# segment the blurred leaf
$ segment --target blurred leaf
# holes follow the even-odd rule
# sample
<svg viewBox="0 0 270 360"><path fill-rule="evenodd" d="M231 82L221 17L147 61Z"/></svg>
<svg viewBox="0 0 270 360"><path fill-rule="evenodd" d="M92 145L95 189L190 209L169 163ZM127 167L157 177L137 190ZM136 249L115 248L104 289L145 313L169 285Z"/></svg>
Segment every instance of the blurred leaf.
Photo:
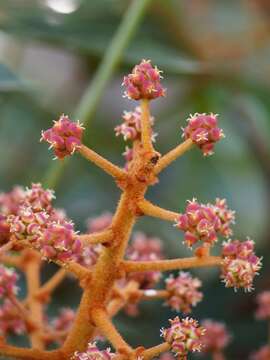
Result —
<svg viewBox="0 0 270 360"><path fill-rule="evenodd" d="M26 88L22 81L5 65L0 63L0 92L5 92L16 91L25 90Z"/></svg>

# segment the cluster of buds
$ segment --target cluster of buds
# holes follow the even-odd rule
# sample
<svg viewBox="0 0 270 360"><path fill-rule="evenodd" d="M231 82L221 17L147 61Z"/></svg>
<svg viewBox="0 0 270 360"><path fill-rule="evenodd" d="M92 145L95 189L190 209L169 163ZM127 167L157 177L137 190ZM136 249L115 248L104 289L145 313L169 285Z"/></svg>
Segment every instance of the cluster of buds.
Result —
<svg viewBox="0 0 270 360"><path fill-rule="evenodd" d="M25 322L18 314L18 310L8 298L6 298L3 302L0 307L0 335L2 336L6 336L11 333L18 335L23 335L26 331L26 326Z"/></svg>
<svg viewBox="0 0 270 360"><path fill-rule="evenodd" d="M225 325L225 324L215 321L208 319L203 321L202 320L202 325L205 329L206 330L205 334L202 339L202 351L205 353L210 353L214 354L218 353L222 353L229 343L231 339L231 337Z"/></svg>
<svg viewBox="0 0 270 360"><path fill-rule="evenodd" d="M231 225L234 221L234 212L227 207L226 200L216 199L215 205L209 204L206 205L198 203L196 199L191 200L193 201L188 201L186 208L185 213L180 215L175 225L180 229L185 232L184 239L187 246L191 247L200 240L208 244L213 245L218 239L219 234L222 236L227 237L232 234Z"/></svg>
<svg viewBox="0 0 270 360"><path fill-rule="evenodd" d="M16 285L18 278L18 276L15 270L6 267L2 265L0 265L0 299L13 295L16 295L18 289Z"/></svg>
<svg viewBox="0 0 270 360"><path fill-rule="evenodd" d="M115 354L110 351L110 348L104 349L106 350L99 350L95 342L93 343L89 343L85 352L75 352L74 357L73 355L72 360L110 360L114 358Z"/></svg>
<svg viewBox="0 0 270 360"><path fill-rule="evenodd" d="M180 318L175 316L174 320L170 320L171 327L161 330L161 335L167 343L169 343L173 352L177 355L178 359L185 360L187 359L188 352L192 352L201 351L202 344L202 340L205 332L205 329L199 325L197 321L191 318L178 319Z"/></svg>
<svg viewBox="0 0 270 360"><path fill-rule="evenodd" d="M166 289L169 294L165 304L169 305L173 310L184 312L182 313L190 313L192 309L191 308L192 306L196 306L198 302L202 300L203 296L202 292L198 290L202 285L201 281L197 278L193 278L188 272L180 272L176 278L172 274L165 280L166 284Z"/></svg>
<svg viewBox="0 0 270 360"><path fill-rule="evenodd" d="M270 358L270 347L269 345L265 345L256 352L251 355L250 359L253 360L269 360Z"/></svg>
<svg viewBox="0 0 270 360"><path fill-rule="evenodd" d="M257 296L257 301L258 307L256 312L255 315L257 319L270 319L270 291L264 291Z"/></svg>
<svg viewBox="0 0 270 360"><path fill-rule="evenodd" d="M221 276L223 279L226 287L243 288L248 291L251 291L253 288L253 280L255 276L258 272L261 267L261 259L255 255L254 250L254 242L249 239L241 243L239 240L230 241L223 243L222 256L223 257L222 274Z"/></svg>
<svg viewBox="0 0 270 360"><path fill-rule="evenodd" d="M213 114L201 114L197 113L190 116L187 120L188 124L183 130L183 136L186 140L189 139L201 149L203 153L203 155L207 156L213 154L214 144L218 141L224 137L223 131L218 127L217 122L217 115Z"/></svg>
<svg viewBox="0 0 270 360"><path fill-rule="evenodd" d="M122 117L123 118L123 122L122 124L115 127L115 132L116 136L122 135L125 141L130 140L134 141L135 140L140 140L141 136L141 120L142 112L140 107L136 107L134 110L129 112L125 111ZM151 127L154 123L154 117L151 116L149 120L151 125ZM152 134L152 141L154 141L156 136L156 134Z"/></svg>
<svg viewBox="0 0 270 360"><path fill-rule="evenodd" d="M127 250L127 259L134 261L150 261L162 259L164 257L163 252L162 244L159 238L149 238L144 234L138 231L134 236L132 243ZM161 278L161 272L157 271L145 271L147 272L130 273L128 276L128 280L136 281L139 285L140 289L148 289L154 287L158 282Z"/></svg>
<svg viewBox="0 0 270 360"><path fill-rule="evenodd" d="M132 73L124 77L123 84L126 87L125 96L131 99L135 100L146 99L151 100L165 95L165 90L162 86L160 82L161 78L160 71L157 67L153 68L151 64L150 60L143 60L140 64L135 66L132 71Z"/></svg>
<svg viewBox="0 0 270 360"><path fill-rule="evenodd" d="M73 223L69 222L61 223L53 223L49 224L43 232L41 236L38 240L37 246L42 254L45 258L54 260L58 260L63 262L68 260L75 259L81 253L82 245L81 241L77 237L74 227Z"/></svg>
<svg viewBox="0 0 270 360"><path fill-rule="evenodd" d="M54 151L56 158L61 159L69 155L72 155L82 144L82 137L84 128L82 126L79 122L76 123L69 120L68 116L62 115L59 120L55 122L53 127L43 132L42 133L41 141L42 140L46 141L50 144Z"/></svg>

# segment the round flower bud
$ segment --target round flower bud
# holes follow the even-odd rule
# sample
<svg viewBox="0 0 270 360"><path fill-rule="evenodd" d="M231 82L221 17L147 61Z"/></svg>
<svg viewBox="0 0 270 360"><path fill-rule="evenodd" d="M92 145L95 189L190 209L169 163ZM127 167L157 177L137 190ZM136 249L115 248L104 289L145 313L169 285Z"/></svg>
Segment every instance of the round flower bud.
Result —
<svg viewBox="0 0 270 360"><path fill-rule="evenodd" d="M251 355L250 359L253 360L269 360L270 358L270 347L269 345L265 345L256 352Z"/></svg>
<svg viewBox="0 0 270 360"><path fill-rule="evenodd" d="M196 199L191 200L193 201L188 201L188 205L186 207L185 213L180 215L176 221L176 227L185 232L184 241L188 247L191 247L200 240L211 245L213 245L218 239L218 235L227 237L228 235L232 233L230 226L234 221L234 212L227 208L226 200L216 199L215 205L209 204L206 205L198 203Z"/></svg>
<svg viewBox="0 0 270 360"><path fill-rule="evenodd" d="M16 285L18 278L18 276L15 270L6 267L2 265L0 265L0 298L6 297L12 295L16 295L18 290L17 286Z"/></svg>
<svg viewBox="0 0 270 360"><path fill-rule="evenodd" d="M84 352L75 352L72 358L70 359L75 360L111 360L116 355L113 353L111 353L110 348L108 348L105 350L99 350L94 341L93 343L89 343L86 351Z"/></svg>
<svg viewBox="0 0 270 360"><path fill-rule="evenodd" d="M205 353L213 353L220 352L227 346L231 339L231 336L230 336L226 327L225 324L215 321L209 320L211 319L207 319L203 321L202 320L202 325L206 330L206 332L202 339L202 351Z"/></svg>
<svg viewBox="0 0 270 360"><path fill-rule="evenodd" d="M134 261L151 261L158 260L163 258L163 252L162 245L160 240L156 238L149 238L144 234L140 232L136 232L134 236L132 243L127 250L127 259ZM128 280L133 280L139 283L141 289L148 289L154 287L161 277L161 273L158 271L148 271L146 272L128 273Z"/></svg>
<svg viewBox="0 0 270 360"><path fill-rule="evenodd" d="M163 329L161 331L161 335L167 343L171 345L171 350L177 355L178 359L182 360L186 360L189 352L201 351L202 341L203 336L205 332L205 329L199 325L197 321L191 318L178 319L180 318L176 316L173 320L169 320L171 325L169 328Z"/></svg>
<svg viewBox="0 0 270 360"><path fill-rule="evenodd" d="M140 140L141 136L141 109L140 107L136 107L133 112L124 112L123 118L124 122L122 124L115 127L115 132L116 136L122 135L125 141L130 140ZM150 124L153 125L154 123L154 119L151 115L150 118ZM152 134L152 141L155 141L156 134Z"/></svg>
<svg viewBox="0 0 270 360"><path fill-rule="evenodd" d="M183 135L186 140L191 139L202 151L204 156L213 154L214 144L225 136L222 129L218 128L217 123L217 115L211 113L209 115L204 113L202 114L196 113L190 116L187 120L188 124L183 130Z"/></svg>
<svg viewBox="0 0 270 360"><path fill-rule="evenodd" d="M165 95L165 91L160 82L161 79L160 72L157 67L153 68L151 64L150 60L142 60L140 64L135 66L132 71L132 73L124 77L123 84L126 88L125 95L127 98L135 100L146 99L151 100Z"/></svg>
<svg viewBox="0 0 270 360"><path fill-rule="evenodd" d="M253 282L255 275L257 275L261 267L261 259L256 256L254 252L254 242L250 240L243 242L236 240L233 241L229 240L230 241L223 243L222 258L223 256L222 271L221 277L224 282L226 287L243 288L248 291L253 290Z"/></svg>
<svg viewBox="0 0 270 360"><path fill-rule="evenodd" d="M198 291L202 284L198 278L194 278L187 272L179 272L179 276L175 277L171 275L165 280L166 284L166 290L168 291L169 295L165 303L170 306L173 310L180 311L184 313L190 313L192 309L190 308L197 305L197 303L201 301L203 296L202 292Z"/></svg>
<svg viewBox="0 0 270 360"><path fill-rule="evenodd" d="M61 223L50 223L44 231L38 242L38 247L41 253L45 258L50 259L55 259L61 261L69 260L74 259L80 254L82 249L82 245L75 232L73 224L69 222L65 222Z"/></svg>
<svg viewBox="0 0 270 360"><path fill-rule="evenodd" d="M33 183L31 187L26 189L25 194L24 201L24 205L27 206L31 207L33 211L37 212L41 211L45 211L49 214L52 210L52 200L55 198L53 190L45 189L43 189L42 185L39 183Z"/></svg>
<svg viewBox="0 0 270 360"><path fill-rule="evenodd" d="M259 319L270 319L270 291L265 291L261 293L256 297L256 298L258 306L257 310L255 314L256 318Z"/></svg>
<svg viewBox="0 0 270 360"><path fill-rule="evenodd" d="M53 127L47 130L42 132L41 140L47 141L51 145L50 147L54 149L54 152L57 158L62 159L67 156L72 154L81 146L82 142L82 136L84 128L82 126L79 122L76 123L71 121L68 116L62 115L58 121L55 121Z"/></svg>
<svg viewBox="0 0 270 360"><path fill-rule="evenodd" d="M21 335L26 332L26 328L25 323L22 319L21 315L19 314L18 310L12 303L9 299L5 299L3 303L0 307L0 335L2 336L6 336L11 333L18 335Z"/></svg>

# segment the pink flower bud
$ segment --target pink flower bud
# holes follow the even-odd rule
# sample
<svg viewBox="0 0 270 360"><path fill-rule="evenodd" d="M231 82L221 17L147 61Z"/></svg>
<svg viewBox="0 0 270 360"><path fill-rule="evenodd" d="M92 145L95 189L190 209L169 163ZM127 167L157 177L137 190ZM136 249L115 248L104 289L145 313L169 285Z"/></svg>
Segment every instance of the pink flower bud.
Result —
<svg viewBox="0 0 270 360"><path fill-rule="evenodd" d="M82 126L79 122L75 123L70 120L68 116L62 115L58 121L55 121L53 127L47 130L42 132L41 140L44 140L48 142L54 150L54 152L57 158L62 159L66 156L71 155L78 149L81 145L82 136L84 128Z"/></svg>
<svg viewBox="0 0 270 360"><path fill-rule="evenodd" d="M132 244L128 247L127 252L127 259L134 261L151 261L161 259L163 258L163 252L162 245L160 240L156 238L148 238L144 233L136 232ZM140 289L145 289L153 287L159 281L161 277L161 273L157 271L147 271L149 272L130 273L128 276L128 280L132 280L137 281L140 285Z"/></svg>
<svg viewBox="0 0 270 360"><path fill-rule="evenodd" d="M130 140L140 140L141 136L141 109L140 107L136 107L133 112L124 112L123 118L124 122L120 125L118 125L115 129L116 136L122 135L125 141ZM154 119L151 115L150 120L151 125L155 124L154 123ZM152 140L155 141L156 134L152 134Z"/></svg>
<svg viewBox="0 0 270 360"><path fill-rule="evenodd" d="M224 282L226 287L243 288L248 291L253 290L253 279L258 273L261 267L261 259L256 256L254 252L254 242L250 240L243 242L236 240L233 241L229 240L230 241L223 243L222 258L223 256L222 271L221 277Z"/></svg>
<svg viewBox="0 0 270 360"><path fill-rule="evenodd" d="M18 278L18 276L15 270L6 267L2 265L0 265L0 298L2 298L11 295L16 295L18 289L16 285Z"/></svg>
<svg viewBox="0 0 270 360"><path fill-rule="evenodd" d="M108 348L105 350L99 350L94 341L93 343L89 343L86 351L84 352L75 352L72 358L70 359L75 360L111 360L116 355L113 353L111 353L110 348Z"/></svg>
<svg viewBox="0 0 270 360"><path fill-rule="evenodd" d="M138 100L142 99L146 99L151 100L165 95L165 90L162 86L160 82L161 79L160 72L156 67L154 69L152 66L150 60L142 60L140 64L135 66L132 71L132 73L124 77L123 84L126 88L125 95L130 99Z"/></svg>
<svg viewBox="0 0 270 360"><path fill-rule="evenodd" d="M24 201L24 205L32 208L32 210L36 212L45 211L49 214L52 210L52 201L55 197L54 195L54 191L47 189L43 189L40 183L36 183L36 184L33 183L31 187L26 189L25 194Z"/></svg>
<svg viewBox="0 0 270 360"><path fill-rule="evenodd" d="M99 232L104 230L110 226L112 221L112 214L109 212L105 212L98 216L93 218L89 218L87 221L87 225L88 233L90 233Z"/></svg>
<svg viewBox="0 0 270 360"><path fill-rule="evenodd" d="M226 237L232 234L231 225L234 221L234 212L228 209L225 198L224 200L216 199L215 205L209 204L206 205L198 203L196 199L188 202L185 213L180 215L177 220L176 225L178 228L185 232L184 241L190 248L200 240L211 245L213 245L218 239L218 235Z"/></svg>
<svg viewBox="0 0 270 360"><path fill-rule="evenodd" d="M4 214L5 215L9 215L11 214L16 215L21 204L25 197L25 192L22 187L18 186L15 186L10 192L6 193L1 193L0 196L0 212Z"/></svg>
<svg viewBox="0 0 270 360"><path fill-rule="evenodd" d="M256 318L259 319L270 319L270 291L265 291L261 293L256 297L256 298L258 306L257 310L255 314Z"/></svg>
<svg viewBox="0 0 270 360"><path fill-rule="evenodd" d="M184 313L191 313L191 307L197 305L197 303L201 301L203 296L202 292L197 290L202 286L201 282L198 278L194 278L187 272L180 272L176 278L172 274L165 280L166 284L166 289L169 293L169 296L166 301L166 304L170 306L173 310L180 311Z"/></svg>
<svg viewBox="0 0 270 360"><path fill-rule="evenodd" d="M217 115L213 114L212 113L208 115L204 113L204 114L195 113L195 114L191 116L187 120L188 124L183 130L183 135L186 140L191 139L202 151L205 156L213 154L213 149L215 143L224 137L224 133L223 133L222 129L218 128L217 123Z"/></svg>
<svg viewBox="0 0 270 360"><path fill-rule="evenodd" d="M205 330L203 327L200 327L197 321L191 318L187 318L181 319L179 317L175 317L173 320L169 320L171 325L169 328L161 330L161 335L167 343L169 343L173 352L177 355L178 359L182 360L186 360L189 352L201 351L202 340Z"/></svg>
<svg viewBox="0 0 270 360"><path fill-rule="evenodd" d="M0 307L0 332L1 336L6 336L11 333L18 335L21 335L26 332L26 328L25 323L22 319L21 314L19 314L18 309L13 305L9 299L5 299L3 303Z"/></svg>
<svg viewBox="0 0 270 360"><path fill-rule="evenodd" d="M222 351L229 343L231 339L231 336L230 336L226 327L225 324L208 319L203 321L202 320L202 325L206 330L206 332L202 339L202 351L205 353L213 353Z"/></svg>
<svg viewBox="0 0 270 360"><path fill-rule="evenodd" d="M270 346L268 345L264 345L266 346L261 347L258 351L252 354L250 358L252 360L269 360L270 358Z"/></svg>

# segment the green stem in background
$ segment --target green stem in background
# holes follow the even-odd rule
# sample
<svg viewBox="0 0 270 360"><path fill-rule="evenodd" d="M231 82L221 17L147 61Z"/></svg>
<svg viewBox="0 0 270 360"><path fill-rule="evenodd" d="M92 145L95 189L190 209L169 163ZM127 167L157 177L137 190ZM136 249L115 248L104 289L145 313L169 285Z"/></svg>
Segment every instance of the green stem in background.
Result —
<svg viewBox="0 0 270 360"><path fill-rule="evenodd" d="M151 1L152 0L133 0L122 20L95 74L89 85L86 89L84 94L74 114L74 119L78 119L84 124L85 128L88 126L93 116L107 84L120 61L124 51L128 45L137 28L139 23ZM45 186L55 188L60 180L66 165L70 158L68 158L62 163L53 164L46 174L43 182Z"/></svg>

